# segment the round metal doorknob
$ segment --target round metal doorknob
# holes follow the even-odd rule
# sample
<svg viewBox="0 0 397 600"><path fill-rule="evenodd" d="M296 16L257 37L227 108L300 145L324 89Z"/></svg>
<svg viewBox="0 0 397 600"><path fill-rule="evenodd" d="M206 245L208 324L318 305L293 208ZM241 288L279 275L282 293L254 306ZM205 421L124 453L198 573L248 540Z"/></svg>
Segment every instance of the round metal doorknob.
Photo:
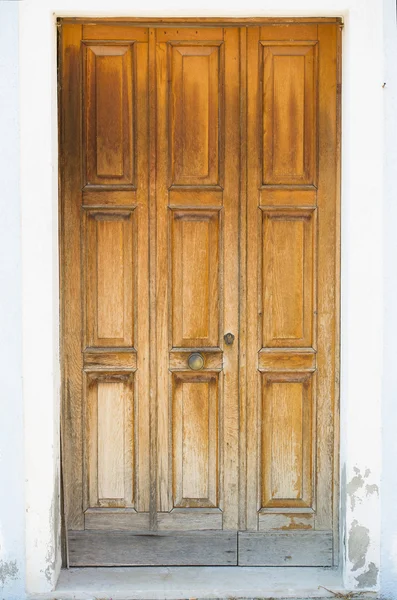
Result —
<svg viewBox="0 0 397 600"><path fill-rule="evenodd" d="M199 370L203 368L204 364L204 357L199 353L192 353L189 357L188 361L188 365L190 369L195 370Z"/></svg>

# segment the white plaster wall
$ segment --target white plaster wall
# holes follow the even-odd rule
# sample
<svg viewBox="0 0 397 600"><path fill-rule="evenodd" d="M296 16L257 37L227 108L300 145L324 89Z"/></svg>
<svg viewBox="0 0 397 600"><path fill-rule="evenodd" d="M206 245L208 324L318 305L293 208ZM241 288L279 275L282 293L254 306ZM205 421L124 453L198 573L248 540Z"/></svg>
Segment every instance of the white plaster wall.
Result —
<svg viewBox="0 0 397 600"><path fill-rule="evenodd" d="M22 380L21 267L21 250L19 188L19 129L18 100L18 5L12 2L0 2L0 379L1 383L0 390L0 598L20 599L24 592L25 563L24 526L24 442Z"/></svg>
<svg viewBox="0 0 397 600"><path fill-rule="evenodd" d="M383 239L384 261L384 358L383 381L382 432L383 455L381 484L382 504L382 520L381 587L384 598L395 598L397 593L397 513L395 509L397 496L397 471L396 467L397 445L397 348L396 340L397 328L397 158L397 53L396 8L395 2L387 2L385 6L384 21L385 69L384 80L386 84L384 90L385 119L384 134L384 235Z"/></svg>
<svg viewBox="0 0 397 600"><path fill-rule="evenodd" d="M341 389L342 439L341 456L342 480L342 517L348 551L343 560L345 584L350 588L376 585L380 558L380 501L379 497L381 450L381 410L383 335L383 268L382 261L384 112L383 97L383 0L269 0L204 0L182 5L176 0L146 0L144 4L123 0L23 0L19 4L20 16L22 254L23 262L23 328L26 467L26 556L27 588L29 592L45 592L53 587L59 567L58 515L59 411L58 321L56 56L55 15L118 16L303 16L340 15L346 17L343 41L342 252L342 385ZM393 6L393 0L384 0L385 6Z"/></svg>

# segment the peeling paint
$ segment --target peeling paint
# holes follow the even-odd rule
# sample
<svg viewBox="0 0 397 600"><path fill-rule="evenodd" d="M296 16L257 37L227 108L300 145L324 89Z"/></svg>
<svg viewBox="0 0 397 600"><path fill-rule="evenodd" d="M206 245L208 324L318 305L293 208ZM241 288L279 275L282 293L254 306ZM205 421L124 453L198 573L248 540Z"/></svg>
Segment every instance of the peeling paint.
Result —
<svg viewBox="0 0 397 600"><path fill-rule="evenodd" d="M18 576L18 569L16 560L12 561L4 561L0 560L0 581L3 587L7 580L11 579L15 580Z"/></svg>
<svg viewBox="0 0 397 600"><path fill-rule="evenodd" d="M361 589L366 588L372 588L376 586L377 582L378 574L379 570L373 562L370 562L367 570L360 575L354 578L359 582L357 587Z"/></svg>
<svg viewBox="0 0 397 600"><path fill-rule="evenodd" d="M355 468L356 475L352 479L346 486L347 494L349 495L351 504L351 510L353 511L355 507L356 499L355 494L358 490L360 488L364 485L364 480L358 469Z"/></svg>
<svg viewBox="0 0 397 600"><path fill-rule="evenodd" d="M377 485L376 484L368 485L368 483L365 487L366 492L366 496L372 495L373 493L377 493L378 497L379 495L379 489Z"/></svg>
<svg viewBox="0 0 397 600"><path fill-rule="evenodd" d="M352 564L352 571L355 571L365 566L366 555L370 542L369 533L369 529L363 526L359 525L357 520L354 520L349 532L348 547L348 553L349 559Z"/></svg>

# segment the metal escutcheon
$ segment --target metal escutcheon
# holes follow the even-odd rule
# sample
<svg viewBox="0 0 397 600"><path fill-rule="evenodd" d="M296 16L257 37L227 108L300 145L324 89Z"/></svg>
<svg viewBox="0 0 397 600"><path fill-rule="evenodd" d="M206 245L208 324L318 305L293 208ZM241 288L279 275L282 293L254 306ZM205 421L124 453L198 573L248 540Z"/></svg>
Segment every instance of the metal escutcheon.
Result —
<svg viewBox="0 0 397 600"><path fill-rule="evenodd" d="M234 341L235 337L232 333L229 332L224 335L224 340L227 345L232 345Z"/></svg>
<svg viewBox="0 0 397 600"><path fill-rule="evenodd" d="M204 364L204 357L199 353L192 353L189 357L188 361L188 365L190 369L195 370L199 370L203 368Z"/></svg>

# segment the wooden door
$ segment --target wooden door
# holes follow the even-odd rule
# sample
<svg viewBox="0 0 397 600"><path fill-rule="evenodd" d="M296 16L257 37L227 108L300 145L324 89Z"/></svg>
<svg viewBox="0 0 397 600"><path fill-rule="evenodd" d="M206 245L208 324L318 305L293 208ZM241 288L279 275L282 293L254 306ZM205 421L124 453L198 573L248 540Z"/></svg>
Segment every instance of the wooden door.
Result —
<svg viewBox="0 0 397 600"><path fill-rule="evenodd" d="M63 376L62 455L67 548L70 565L333 565L337 559L337 466L338 264L338 22L333 20L285 23L190 22L160 23L62 20L60 29L61 273Z"/></svg>

